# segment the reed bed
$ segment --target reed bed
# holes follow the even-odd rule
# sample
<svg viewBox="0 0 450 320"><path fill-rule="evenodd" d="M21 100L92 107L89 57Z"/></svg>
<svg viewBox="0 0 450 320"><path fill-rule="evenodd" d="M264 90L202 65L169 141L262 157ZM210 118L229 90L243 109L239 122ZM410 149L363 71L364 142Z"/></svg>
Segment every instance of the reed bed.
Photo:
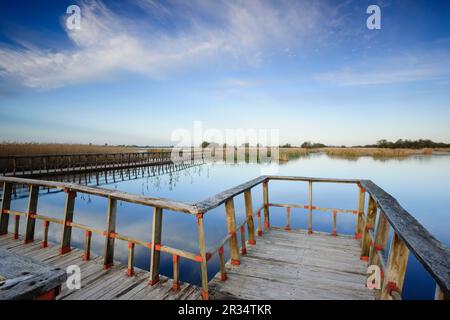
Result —
<svg viewBox="0 0 450 320"><path fill-rule="evenodd" d="M425 148L427 149L398 149L376 148L324 148L320 150L325 152L328 156L333 157L358 158L359 157L367 156L375 158L403 158L415 155L433 155L433 149Z"/></svg>
<svg viewBox="0 0 450 320"><path fill-rule="evenodd" d="M76 144L52 144L30 143L0 143L0 156L9 156L32 155L42 155L53 154L57 155L66 154L76 154L99 153L109 153L132 152L138 151L138 149L133 147L111 146Z"/></svg>
<svg viewBox="0 0 450 320"><path fill-rule="evenodd" d="M300 158L300 157L304 157L315 151L316 150L311 149L292 147L294 148L279 148L279 160L283 162Z"/></svg>

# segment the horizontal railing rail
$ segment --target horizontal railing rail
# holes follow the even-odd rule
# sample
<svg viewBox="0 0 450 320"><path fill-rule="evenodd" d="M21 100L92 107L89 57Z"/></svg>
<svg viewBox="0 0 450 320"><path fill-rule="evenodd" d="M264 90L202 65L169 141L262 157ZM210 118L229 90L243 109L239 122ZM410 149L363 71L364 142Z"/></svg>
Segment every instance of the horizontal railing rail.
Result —
<svg viewBox="0 0 450 320"><path fill-rule="evenodd" d="M133 194L115 190L87 186L71 183L53 181L49 181L8 177L0 177L0 181L7 184L10 183L23 184L31 186L46 187L46 188L63 190L83 193L123 201L142 205L162 208L185 213L195 214L198 212L196 206L177 201L160 198L151 197Z"/></svg>
<svg viewBox="0 0 450 320"><path fill-rule="evenodd" d="M448 299L450 291L450 251L435 238L390 195L370 181L355 179L341 179L282 176L261 176L195 204L189 204L173 200L140 196L118 191L67 183L7 177L0 177L0 182L3 182L3 195L0 219L0 234L8 232L8 215L15 216L14 235L18 236L18 225L20 217L26 217L25 241L34 238L34 220L44 220L44 241L47 241L48 226L50 222L62 225L63 229L61 251L70 246L70 231L72 227L86 230L85 255L89 256L90 240L92 233L102 234L105 238L105 266L111 265L114 248L114 239L128 242L129 257L128 262L129 274L133 275L133 261L135 244L147 247L151 250L150 284L155 284L159 278L159 253L164 252L173 255L174 271L174 289L179 288L179 258L183 257L201 263L202 295L205 300L209 297L207 265L215 254L219 255L221 279L227 281L225 262L224 246L229 244L230 260L231 265L239 265L241 256L247 254L247 245L256 245L257 238L271 228L270 217L270 207L286 208L286 221L285 230L291 230L291 210L307 210L308 218L307 234L313 234L313 211L320 211L332 213L333 221L333 236L337 236L337 214L352 214L356 216L355 237L360 242L361 250L360 259L371 265L378 265L384 275L381 286L375 295L379 299L400 299L410 251L414 255L436 282L436 299ZM192 253L162 245L161 240L163 209L196 215L198 226L199 254ZM115 232L115 220L117 200L154 207L152 241L148 243L119 234ZM73 195L78 192L108 198L108 218L105 230L96 229L73 222ZM337 183L354 184L358 191L357 209L327 208L313 205L313 183ZM307 182L308 186L308 204L284 204L269 201L269 181ZM67 191L67 197L64 220L36 214L38 187L55 188ZM225 208L227 235L209 250L206 250L203 219L206 213L224 204ZM30 186L29 205L27 212L10 211L12 184L21 184ZM244 193L245 207L245 218L238 225L233 198ZM252 190L262 184L263 204L255 211L252 204ZM389 250L386 249L391 227L394 232ZM368 197L368 205L366 210L366 197ZM237 241L240 233L240 245ZM255 229L255 216L257 220Z"/></svg>

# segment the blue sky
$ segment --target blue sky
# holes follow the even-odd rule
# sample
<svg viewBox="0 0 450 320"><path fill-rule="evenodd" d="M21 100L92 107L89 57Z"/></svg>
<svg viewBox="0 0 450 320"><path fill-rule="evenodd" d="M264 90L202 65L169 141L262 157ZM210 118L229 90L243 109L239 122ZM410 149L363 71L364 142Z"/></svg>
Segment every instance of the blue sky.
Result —
<svg viewBox="0 0 450 320"><path fill-rule="evenodd" d="M140 0L134 1L12 1L0 0L0 141L22 141L159 145L170 145L172 132L179 128L193 129L194 121L202 121L205 129L279 129L281 143L299 144L309 140L338 145L369 144L381 139L426 138L450 143L450 1L257 1L221 1L217 0L169 1ZM81 30L71 31L65 28L66 10L71 3L81 6ZM366 8L372 4L380 5L382 15L381 30L368 30Z"/></svg>

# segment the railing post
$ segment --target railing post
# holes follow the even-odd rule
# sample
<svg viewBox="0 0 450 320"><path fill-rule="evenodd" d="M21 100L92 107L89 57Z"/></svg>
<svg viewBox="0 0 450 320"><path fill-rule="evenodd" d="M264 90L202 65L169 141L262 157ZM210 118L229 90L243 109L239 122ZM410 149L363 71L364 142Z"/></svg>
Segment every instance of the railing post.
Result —
<svg viewBox="0 0 450 320"><path fill-rule="evenodd" d="M232 197L225 202L226 212L226 216L228 232L231 236L230 241L229 240L230 245L231 265L240 265L238 243L236 231L236 221L235 214L234 201Z"/></svg>
<svg viewBox="0 0 450 320"><path fill-rule="evenodd" d="M108 198L107 221L107 225L105 233L105 237L104 260L104 268L107 269L113 266L114 258L114 249L115 237L111 237L111 233L115 233L116 224L117 204L117 199Z"/></svg>
<svg viewBox="0 0 450 320"><path fill-rule="evenodd" d="M73 220L74 208L75 200L76 196L76 192L69 190L65 190L66 194L66 201L65 210L64 223L62 227L62 233L60 253L65 254L71 251L71 236L72 228L71 224Z"/></svg>
<svg viewBox="0 0 450 320"><path fill-rule="evenodd" d="M14 218L14 233L13 237L16 241L19 237L19 229L20 221L20 217L19 215L15 215Z"/></svg>
<svg viewBox="0 0 450 320"><path fill-rule="evenodd" d="M173 255L173 290L176 292L180 290L179 264L180 257L177 255Z"/></svg>
<svg viewBox="0 0 450 320"><path fill-rule="evenodd" d="M399 295L401 295L407 263L408 261L409 251L407 247L395 232L392 240L389 253L389 257L387 263L381 294L381 300L387 300L391 298L391 291L397 291Z"/></svg>
<svg viewBox="0 0 450 320"><path fill-rule="evenodd" d="M245 227L243 226L242 225L240 229L241 237L241 253L242 255L246 255L247 253L245 237Z"/></svg>
<svg viewBox="0 0 450 320"><path fill-rule="evenodd" d="M36 220L35 217L37 209L38 202L39 186L34 185L30 186L30 187L28 207L26 224L25 239L24 241L26 244L34 241L35 225Z"/></svg>
<svg viewBox="0 0 450 320"><path fill-rule="evenodd" d="M128 260L127 275L130 277L134 275L134 255L135 243L129 242L128 245Z"/></svg>
<svg viewBox="0 0 450 320"><path fill-rule="evenodd" d="M221 281L225 281L227 280L227 276L225 260L224 251L224 247L220 247L218 251L219 257L220 266L221 276Z"/></svg>
<svg viewBox="0 0 450 320"><path fill-rule="evenodd" d="M369 200L369 205L367 215L365 221L362 239L360 259L368 262L369 258L370 248L372 239L371 241L370 231L374 229L375 219L376 221L377 206L375 201L371 196Z"/></svg>
<svg viewBox="0 0 450 320"><path fill-rule="evenodd" d="M261 215L261 211L260 209L257 213L257 218L258 226L257 231L258 237L262 237L262 230Z"/></svg>
<svg viewBox="0 0 450 320"><path fill-rule="evenodd" d="M248 190L244 192L245 203L246 211L246 215L248 220L247 224L248 230L248 242L251 246L256 244L255 235L255 231L253 215L252 198L251 194L251 190Z"/></svg>
<svg viewBox="0 0 450 320"><path fill-rule="evenodd" d="M160 249L162 234L162 215L163 211L162 208L156 208L155 206L153 215L152 238L151 254L150 277L150 285L154 285L158 283L160 279L159 280L160 257Z"/></svg>
<svg viewBox="0 0 450 320"><path fill-rule="evenodd" d="M369 265L378 265L380 262L378 256L378 251L385 251L385 250L389 235L389 224L384 213L380 209L380 212L376 230L375 241L371 247L369 259Z"/></svg>
<svg viewBox="0 0 450 320"><path fill-rule="evenodd" d="M333 212L333 231L332 235L335 237L337 237L337 213L338 213L335 209Z"/></svg>
<svg viewBox="0 0 450 320"><path fill-rule="evenodd" d="M355 238L356 239L358 240L362 238L363 230L364 226L364 222L363 218L364 218L365 198L365 189L360 186L359 187L358 200L357 221L356 223Z"/></svg>
<svg viewBox="0 0 450 320"><path fill-rule="evenodd" d="M90 251L91 243L92 231L87 230L85 234L84 250L83 261L89 261L90 259Z"/></svg>
<svg viewBox="0 0 450 320"><path fill-rule="evenodd" d="M3 191L1 207L0 216L0 235L4 235L8 233L9 218L9 214L4 211L9 211L11 206L11 202L13 186L11 183L8 183L4 182L3 187Z"/></svg>
<svg viewBox="0 0 450 320"><path fill-rule="evenodd" d="M312 181L309 181L308 192L308 201L309 205L308 206L308 234L312 234L313 233L312 228L312 200Z"/></svg>
<svg viewBox="0 0 450 320"><path fill-rule="evenodd" d="M263 191L264 211L264 229L268 229L270 228L270 224L269 205L269 197L268 184L268 180L265 180L263 183Z"/></svg>
<svg viewBox="0 0 450 320"><path fill-rule="evenodd" d="M43 222L43 239L41 243L41 248L47 248L48 246L48 236L49 226L50 222L46 220L46 221Z"/></svg>
<svg viewBox="0 0 450 320"><path fill-rule="evenodd" d="M204 232L203 213L197 214L197 218L199 238L199 245L201 261L201 270L202 288L202 292L201 292L203 300L208 300L209 298L208 277L207 268L208 258L208 254L206 251L205 234Z"/></svg>
<svg viewBox="0 0 450 320"><path fill-rule="evenodd" d="M288 207L286 209L286 225L284 229L287 231L290 231L291 230L290 219L290 213L291 209L292 208Z"/></svg>

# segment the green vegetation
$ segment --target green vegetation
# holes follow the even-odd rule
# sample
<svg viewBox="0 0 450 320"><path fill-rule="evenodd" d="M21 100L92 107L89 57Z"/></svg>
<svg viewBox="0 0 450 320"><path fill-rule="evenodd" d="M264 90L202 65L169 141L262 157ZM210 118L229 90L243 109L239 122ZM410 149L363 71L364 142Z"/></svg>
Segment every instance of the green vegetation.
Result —
<svg viewBox="0 0 450 320"><path fill-rule="evenodd" d="M301 148L312 149L322 148L327 147L325 144L319 143L312 143L314 142L306 141L308 142L304 142L301 146Z"/></svg>
<svg viewBox="0 0 450 320"><path fill-rule="evenodd" d="M376 146L365 146L368 147L389 148L392 149L412 149L435 148L449 148L450 144L439 142L435 142L431 140L427 139L411 140L405 139L407 140L400 139L395 142L391 142L384 139L377 141Z"/></svg>

